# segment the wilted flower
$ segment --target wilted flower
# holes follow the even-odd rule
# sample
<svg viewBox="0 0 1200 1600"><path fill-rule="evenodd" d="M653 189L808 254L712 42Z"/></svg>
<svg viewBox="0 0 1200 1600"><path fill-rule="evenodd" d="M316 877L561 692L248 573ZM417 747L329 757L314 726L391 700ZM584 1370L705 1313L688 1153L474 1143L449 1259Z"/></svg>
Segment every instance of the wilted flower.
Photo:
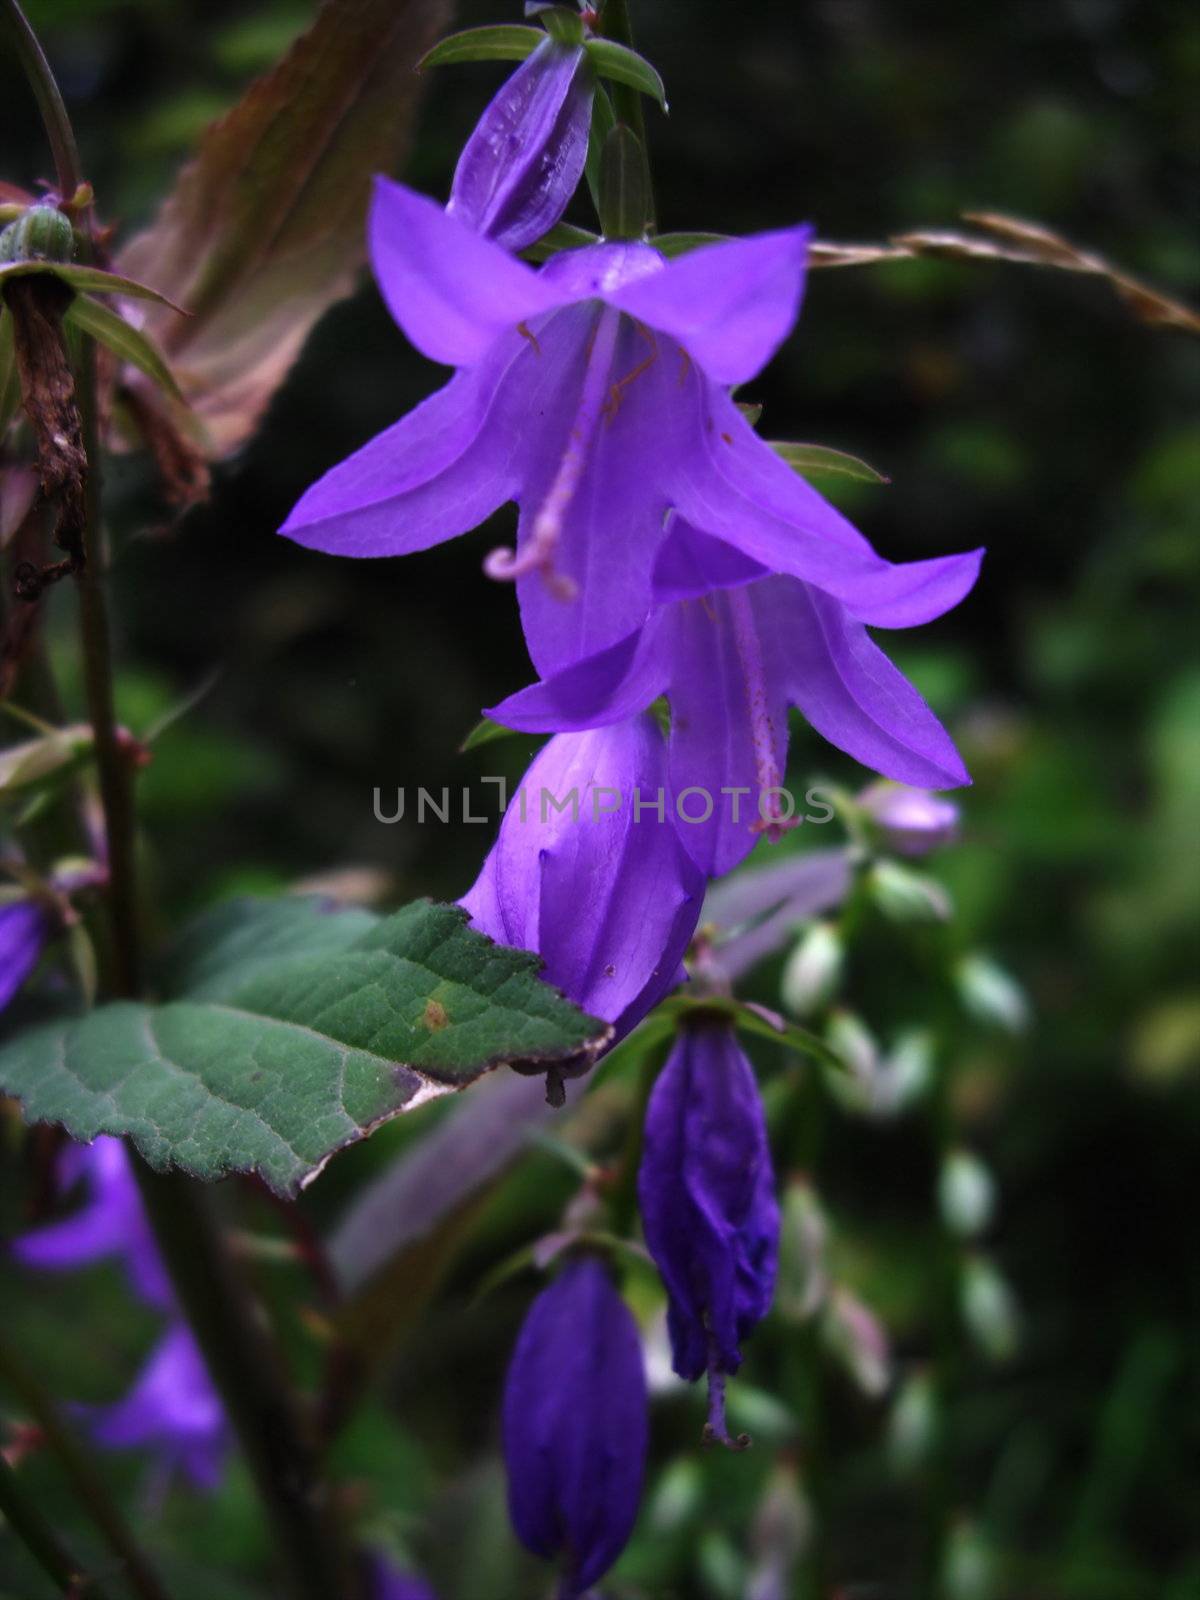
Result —
<svg viewBox="0 0 1200 1600"><path fill-rule="evenodd" d="M13 1256L25 1266L49 1270L72 1270L111 1256L119 1256L135 1293L148 1304L165 1311L173 1306L171 1287L144 1210L125 1146L119 1138L101 1135L90 1145L69 1142L59 1154L56 1174L60 1191L65 1194L79 1184L86 1190L86 1202L68 1217L29 1231L11 1245Z"/></svg>
<svg viewBox="0 0 1200 1600"><path fill-rule="evenodd" d="M561 1557L565 1566L560 1600L582 1596L616 1560L634 1528L642 1486L647 1440L647 1401L640 1343L633 1319L598 1259L585 1257L573 1259L532 1304L520 1333L507 1378L503 1410L503 1432L512 1522L524 1545L547 1560Z"/></svg>
<svg viewBox="0 0 1200 1600"><path fill-rule="evenodd" d="M676 1372L689 1381L708 1373L710 1394L709 1426L713 1436L729 1443L723 1408L724 1375L736 1373L741 1361L740 1343L768 1310L775 1284L780 1221L762 1106L753 1070L729 1026L719 1022L687 1029L680 1037L657 1080L648 1102L638 1191L646 1242L667 1287L669 1328Z"/></svg>
<svg viewBox="0 0 1200 1600"><path fill-rule="evenodd" d="M900 855L920 856L957 838L961 812L954 801L923 788L911 787L902 783L883 782L871 785L858 796L858 803L878 829L886 846Z"/></svg>
<svg viewBox="0 0 1200 1600"><path fill-rule="evenodd" d="M473 888L460 900L476 927L500 943L540 952L545 964L544 977L584 1009L613 1023L619 1035L627 1031L685 976L680 964L698 920L705 881L682 847L669 818L665 744L654 718L645 714L614 727L552 739L534 760L505 814L498 837Z"/></svg>
<svg viewBox="0 0 1200 1600"><path fill-rule="evenodd" d="M447 212L510 250L518 250L538 239L560 220L581 178L587 153L594 83L593 72L583 44L569 45L547 37L513 74L489 104L463 150L455 172Z"/></svg>
<svg viewBox="0 0 1200 1600"><path fill-rule="evenodd" d="M712 802L687 814L680 833L697 863L713 876L724 875L746 855L761 832L787 822L793 805L784 788L790 704L798 707L818 732L857 759L894 777L950 786L971 781L950 739L921 697L880 651L850 606L811 584L770 574L765 567L674 517L653 571L653 594L659 604L642 627L608 648L578 661L503 702L489 714L510 727L528 731L561 731L596 726L629 716L665 694L671 706L670 772L676 793L693 791ZM962 569L951 568L891 614L894 627L928 620L961 598Z"/></svg>
<svg viewBox="0 0 1200 1600"><path fill-rule="evenodd" d="M46 913L42 906L28 896L0 903L0 1010L7 1006L36 965L49 934L50 926Z"/></svg>
<svg viewBox="0 0 1200 1600"><path fill-rule="evenodd" d="M128 1394L113 1405L92 1410L90 1431L98 1444L108 1448L144 1447L153 1451L163 1471L182 1470L198 1488L210 1490L218 1485L230 1440L230 1432L226 1416L191 1333L183 1323L174 1324L156 1347Z"/></svg>
<svg viewBox="0 0 1200 1600"><path fill-rule="evenodd" d="M667 262L648 243L603 243L558 255L537 272L414 191L380 178L368 225L373 269L388 306L419 351L461 369L448 385L308 489L281 531L303 545L351 557L399 555L431 547L475 527L508 499L521 503L517 552L496 551L487 564L492 576L517 580L526 639L537 670L544 675L626 638L645 621L651 602L651 577L670 509L768 569L802 579L846 605L857 622L900 627L948 608L975 580L978 553L896 566L877 556L864 538L755 434L727 389L751 378L771 356L795 321L810 231L802 227L714 244Z"/></svg>

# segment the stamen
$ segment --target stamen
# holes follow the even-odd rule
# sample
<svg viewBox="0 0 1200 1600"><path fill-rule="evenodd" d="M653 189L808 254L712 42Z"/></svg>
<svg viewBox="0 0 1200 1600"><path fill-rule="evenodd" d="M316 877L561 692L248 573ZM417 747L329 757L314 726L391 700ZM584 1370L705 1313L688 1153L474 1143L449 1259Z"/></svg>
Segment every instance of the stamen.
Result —
<svg viewBox="0 0 1200 1600"><path fill-rule="evenodd" d="M535 353L539 356L541 355L541 348L538 340L536 336L525 321L517 323L517 331L530 342L534 349Z"/></svg>
<svg viewBox="0 0 1200 1600"><path fill-rule="evenodd" d="M636 319L632 319L637 332L650 345L650 353L628 373L610 387L609 396L604 408L606 425L610 425L615 419L623 399L623 391L633 383L640 375L651 367L658 358L658 347L654 332Z"/></svg>
<svg viewBox="0 0 1200 1600"><path fill-rule="evenodd" d="M745 685L747 706L751 727L759 795L770 792L769 814L764 817L761 811L752 831L766 832L773 843L777 843L784 833L799 824L797 820L782 815L779 792L783 787L783 776L776 758L773 722L770 715L766 673L752 606L746 586L726 592L733 625L734 639Z"/></svg>
<svg viewBox="0 0 1200 1600"><path fill-rule="evenodd" d="M726 1375L719 1367L715 1341L710 1336L707 1370L708 1402L708 1413L701 1439L702 1444L707 1447L716 1444L739 1453L750 1447L752 1440L748 1433L731 1436L727 1426L725 1406Z"/></svg>
<svg viewBox="0 0 1200 1600"><path fill-rule="evenodd" d="M566 602L575 599L578 587L569 576L554 571L554 557L568 510L581 481L587 463L589 450L601 416L605 414L605 402L621 314L607 307L601 311L590 341L578 407L559 466L544 500L532 520L530 535L523 548L514 551L502 547L492 551L484 561L485 575L498 581L513 581L535 571L539 572L553 596Z"/></svg>

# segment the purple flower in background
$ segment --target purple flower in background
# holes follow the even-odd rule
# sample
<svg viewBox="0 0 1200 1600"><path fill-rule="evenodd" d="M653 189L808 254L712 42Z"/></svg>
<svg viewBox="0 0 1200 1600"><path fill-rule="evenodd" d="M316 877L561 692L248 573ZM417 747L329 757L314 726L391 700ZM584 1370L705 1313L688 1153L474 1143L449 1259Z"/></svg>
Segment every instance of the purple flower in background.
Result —
<svg viewBox="0 0 1200 1600"><path fill-rule="evenodd" d="M25 1266L48 1270L72 1270L111 1256L120 1256L132 1287L140 1299L160 1310L170 1310L174 1303L169 1281L144 1211L125 1145L118 1137L100 1136L90 1145L68 1142L59 1154L56 1175L60 1192L66 1193L80 1183L88 1195L83 1205L69 1216L33 1230L12 1242L13 1256Z"/></svg>
<svg viewBox="0 0 1200 1600"><path fill-rule="evenodd" d="M475 884L460 902L477 928L498 942L540 953L545 964L543 976L586 1010L614 1024L619 1036L630 1029L685 976L680 964L698 921L705 881L681 845L671 820L665 743L654 717L645 714L609 728L552 738L536 758L508 806L498 836Z"/></svg>
<svg viewBox="0 0 1200 1600"><path fill-rule="evenodd" d="M36 965L50 932L50 925L44 908L32 898L20 898L0 904L0 1010L7 1006Z"/></svg>
<svg viewBox="0 0 1200 1600"><path fill-rule="evenodd" d="M668 1327L676 1373L690 1381L709 1374L711 1436L730 1443L724 1419L724 1379L741 1365L740 1344L767 1311L773 1294L778 1254L779 1214L762 1106L753 1069L727 1024L691 1028L682 1034L655 1084L647 1108L638 1190L646 1241L668 1291Z"/></svg>
<svg viewBox="0 0 1200 1600"><path fill-rule="evenodd" d="M534 242L559 221L578 185L586 160L594 84L593 72L583 45L567 45L547 37L502 87L486 109L462 152L455 172L447 213L514 252Z"/></svg>
<svg viewBox="0 0 1200 1600"><path fill-rule="evenodd" d="M199 1489L214 1490L219 1483L231 1437L227 1419L195 1341L184 1323L173 1324L154 1350L126 1397L108 1407L89 1408L91 1432L97 1443L106 1448L148 1448L154 1452L163 1471L181 1470Z"/></svg>
<svg viewBox="0 0 1200 1600"><path fill-rule="evenodd" d="M953 801L924 789L889 783L878 783L870 786L859 795L859 804L879 829L885 844L896 853L907 856L920 856L955 840L960 824L960 809Z"/></svg>
<svg viewBox="0 0 1200 1600"><path fill-rule="evenodd" d="M727 390L756 374L789 332L800 302L809 229L799 228L717 243L666 262L648 243L605 243L561 254L537 272L419 194L380 178L368 223L374 272L388 306L416 347L432 359L461 369L449 384L322 478L302 497L281 531L303 545L346 556L377 557L420 551L470 530L510 499L521 505L516 552L495 551L486 564L492 576L516 580L529 654L543 676L624 639L644 623L652 602L651 576L672 507L697 530L725 541L768 570L804 580L844 604L857 622L902 627L945 610L970 589L980 553L895 565L880 558L856 530L754 433Z"/></svg>
<svg viewBox="0 0 1200 1600"><path fill-rule="evenodd" d="M549 1560L561 1555L565 1568L560 1600L576 1600L610 1568L626 1544L636 1519L643 1479L647 1441L647 1398L642 1353L636 1324L599 1260L575 1258L535 1300L523 1324L508 1373L503 1406L503 1442L508 1475L510 1515L518 1536L531 1551Z"/></svg>
<svg viewBox="0 0 1200 1600"><path fill-rule="evenodd" d="M375 1555L368 1559L367 1592L368 1600L436 1600L433 1590L421 1579L411 1574L402 1572L385 1556Z"/></svg>
<svg viewBox="0 0 1200 1600"><path fill-rule="evenodd" d="M918 693L880 651L849 607L812 584L768 574L764 567L675 518L657 560L653 581L658 607L643 626L612 647L573 664L503 702L489 713L500 722L525 731L558 731L592 727L628 717L665 694L671 703L670 782L677 795L697 791L680 831L692 858L711 876L723 876L747 854L764 828L777 824L783 814L789 704L798 707L819 733L860 761L898 780L952 786L970 781L952 742ZM907 622L926 621L958 598L957 584L934 583L920 596L910 597Z"/></svg>

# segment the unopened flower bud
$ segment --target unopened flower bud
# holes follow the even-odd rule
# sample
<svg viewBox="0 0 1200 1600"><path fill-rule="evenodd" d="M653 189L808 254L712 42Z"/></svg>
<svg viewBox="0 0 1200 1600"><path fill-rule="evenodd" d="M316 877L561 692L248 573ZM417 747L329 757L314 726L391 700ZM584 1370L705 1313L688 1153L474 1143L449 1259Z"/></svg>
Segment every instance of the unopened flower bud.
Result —
<svg viewBox="0 0 1200 1600"><path fill-rule="evenodd" d="M907 1378L896 1397L888 1422L887 1447L889 1458L895 1471L905 1477L920 1469L928 1458L934 1438L937 1416L937 1404L933 1382L929 1372L919 1371Z"/></svg>
<svg viewBox="0 0 1200 1600"><path fill-rule="evenodd" d="M944 1552L941 1582L939 1593L947 1600L989 1600L995 1591L995 1561L990 1547L978 1526L969 1521L964 1520L951 1529Z"/></svg>
<svg viewBox="0 0 1200 1600"><path fill-rule="evenodd" d="M938 1182L938 1197L941 1214L947 1228L963 1237L972 1237L986 1229L993 1215L995 1203L995 1186L990 1172L981 1160L970 1151L960 1149L950 1152L943 1163Z"/></svg>
<svg viewBox="0 0 1200 1600"><path fill-rule="evenodd" d="M523 1325L507 1376L503 1412L503 1435L512 1522L522 1542L538 1556L564 1561L562 1598L572 1600L586 1593L619 1557L636 1520L644 1473L648 1426L645 1381L638 1328L601 1262L592 1256L573 1259L533 1303Z"/></svg>
<svg viewBox="0 0 1200 1600"><path fill-rule="evenodd" d="M954 840L958 832L960 817L959 807L954 801L931 791L885 781L873 784L859 795L858 803L876 827L886 848L904 856L920 856Z"/></svg>
<svg viewBox="0 0 1200 1600"><path fill-rule="evenodd" d="M811 1540L813 1528L813 1510L793 1466L785 1463L777 1467L768 1481L766 1491L756 1511L751 1532L751 1547L754 1561L749 1581L745 1590L746 1600L786 1600L793 1592L794 1567Z"/></svg>
<svg viewBox="0 0 1200 1600"><path fill-rule="evenodd" d="M952 906L948 893L940 883L892 860L882 860L873 865L868 876L868 886L874 902L889 919L899 923L923 923L948 920L952 913Z"/></svg>
<svg viewBox="0 0 1200 1600"><path fill-rule="evenodd" d="M1010 1359L1017 1347L1019 1332L1019 1314L1015 1298L1009 1285L993 1262L982 1256L972 1256L965 1265L961 1287L961 1306L964 1322L979 1348L991 1361L1002 1362Z"/></svg>
<svg viewBox="0 0 1200 1600"><path fill-rule="evenodd" d="M823 1330L827 1344L865 1395L876 1399L886 1391L891 1378L890 1345L886 1331L878 1317L860 1300L840 1285L831 1294Z"/></svg>
<svg viewBox="0 0 1200 1600"><path fill-rule="evenodd" d="M829 1290L829 1277L826 1256L828 1226L823 1209L811 1184L801 1178L789 1182L783 1198L777 1300L780 1313L791 1321L802 1322L813 1316L823 1303Z"/></svg>
<svg viewBox="0 0 1200 1600"><path fill-rule="evenodd" d="M69 262L74 252L74 232L69 219L54 205L40 204L32 206L0 232L0 264L30 261Z"/></svg>
<svg viewBox="0 0 1200 1600"><path fill-rule="evenodd" d="M978 952L962 958L956 970L955 979L960 997L966 1009L979 1021L1016 1034L1027 1028L1030 1018L1029 1002L1022 988L1012 976L990 958Z"/></svg>
<svg viewBox="0 0 1200 1600"><path fill-rule="evenodd" d="M805 1017L818 1010L830 1000L838 988L844 964L844 945L838 932L829 922L817 921L808 928L794 948L785 966L781 983L781 994L784 1007L794 1016Z"/></svg>

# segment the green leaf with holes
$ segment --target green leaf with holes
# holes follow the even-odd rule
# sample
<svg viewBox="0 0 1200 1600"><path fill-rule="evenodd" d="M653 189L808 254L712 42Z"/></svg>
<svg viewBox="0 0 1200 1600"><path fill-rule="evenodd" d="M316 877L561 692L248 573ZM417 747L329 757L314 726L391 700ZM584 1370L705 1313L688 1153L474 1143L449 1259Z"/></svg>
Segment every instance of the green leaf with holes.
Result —
<svg viewBox="0 0 1200 1600"><path fill-rule="evenodd" d="M594 1057L612 1033L606 1024L581 1012L538 976L538 957L495 944L471 928L461 909L420 900L382 919L362 911L332 912L313 900L244 901L211 914L187 931L163 969L164 998L158 1003L113 1002L86 1015L37 1027L0 1047L0 1092L19 1100L27 1121L61 1124L74 1137L88 1141L101 1133L128 1135L152 1166L177 1166L203 1179L256 1171L278 1194L293 1194L316 1176L331 1156L397 1114L467 1086L502 1063L553 1069Z"/></svg>

